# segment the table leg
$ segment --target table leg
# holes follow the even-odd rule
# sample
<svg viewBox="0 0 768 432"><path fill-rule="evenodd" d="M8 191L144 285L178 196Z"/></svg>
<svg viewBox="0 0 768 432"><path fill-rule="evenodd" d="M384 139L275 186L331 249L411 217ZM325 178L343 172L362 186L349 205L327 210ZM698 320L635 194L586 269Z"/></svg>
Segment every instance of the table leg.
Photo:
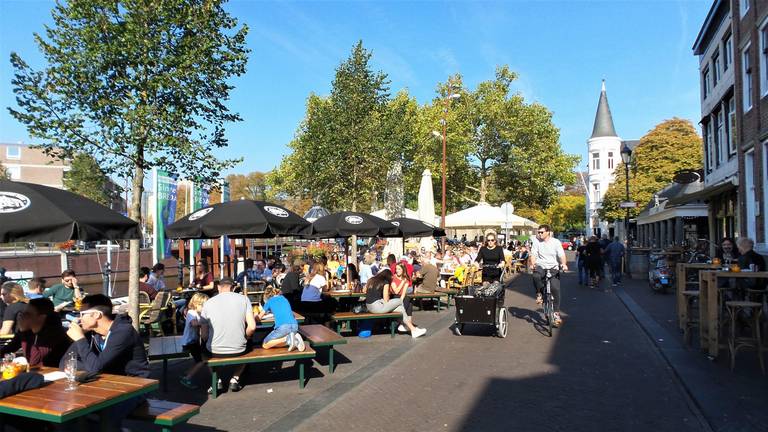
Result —
<svg viewBox="0 0 768 432"><path fill-rule="evenodd" d="M436 299L437 307L437 311L440 312L441 308L441 300L442 296L438 296Z"/></svg>
<svg viewBox="0 0 768 432"><path fill-rule="evenodd" d="M167 376L167 372L168 360L163 358L162 384L163 386L163 392L167 392L167 381L168 383Z"/></svg>
<svg viewBox="0 0 768 432"><path fill-rule="evenodd" d="M395 320L391 320L390 325L391 334L391 338L394 338L395 336L395 332L397 324Z"/></svg>
<svg viewBox="0 0 768 432"><path fill-rule="evenodd" d="M718 335L719 331L718 318L720 305L718 300L717 279L715 276L714 278L710 278L710 282L708 285L708 305L707 309L708 319L708 338L709 338L707 347L710 356L717 357L719 349L719 344Z"/></svg>
<svg viewBox="0 0 768 432"><path fill-rule="evenodd" d="M334 371L334 348L331 344L331 346L329 346L329 372L331 375Z"/></svg>
<svg viewBox="0 0 768 432"><path fill-rule="evenodd" d="M708 320L709 294L709 281L707 272L699 272L699 318L700 350L706 350L708 346L708 339L709 325Z"/></svg>
<svg viewBox="0 0 768 432"><path fill-rule="evenodd" d="M211 387L212 385L212 392L211 394L213 399L217 398L218 394L218 375L216 369L217 368L212 367L211 370L212 382Z"/></svg>
<svg viewBox="0 0 768 432"><path fill-rule="evenodd" d="M304 389L305 385L305 376L304 363L303 359L298 361L299 371L299 381L300 389Z"/></svg>

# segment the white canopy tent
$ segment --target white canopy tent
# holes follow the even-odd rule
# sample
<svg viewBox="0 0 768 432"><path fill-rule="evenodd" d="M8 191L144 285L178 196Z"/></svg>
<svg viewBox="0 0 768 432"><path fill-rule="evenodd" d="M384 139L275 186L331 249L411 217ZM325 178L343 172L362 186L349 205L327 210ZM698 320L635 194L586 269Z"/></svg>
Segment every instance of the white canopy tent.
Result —
<svg viewBox="0 0 768 432"><path fill-rule="evenodd" d="M539 225L532 221L516 215L512 215L508 222L501 207L493 206L487 203L479 203L478 205L447 215L445 228L449 237L455 235L459 237L464 234L470 239L477 235L481 236L491 230L496 232L505 227L510 230L510 235L532 235L534 231Z"/></svg>

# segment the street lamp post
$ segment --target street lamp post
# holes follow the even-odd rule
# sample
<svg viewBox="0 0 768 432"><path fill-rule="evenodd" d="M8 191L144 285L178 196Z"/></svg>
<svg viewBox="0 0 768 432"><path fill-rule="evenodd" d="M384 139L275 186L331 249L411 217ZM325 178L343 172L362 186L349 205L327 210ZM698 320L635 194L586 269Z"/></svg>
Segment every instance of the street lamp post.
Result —
<svg viewBox="0 0 768 432"><path fill-rule="evenodd" d="M449 81L448 93L444 99L444 105L442 117L440 121L443 127L442 130L442 134L437 131L432 131L433 135L438 138L442 137L442 160L441 169L442 173L441 188L441 221L440 226L443 230L445 229L446 207L446 188L447 166L447 116L450 100L457 99L462 96L455 92L459 89L456 84Z"/></svg>
<svg viewBox="0 0 768 432"><path fill-rule="evenodd" d="M628 204L630 200L629 189L629 169L632 159L632 151L626 143L625 143L621 151L621 155L625 170L625 200ZM629 215L630 209L627 204L626 209L624 225L627 252L625 261L627 265L625 267L625 272L629 275L629 251L631 244L629 233Z"/></svg>

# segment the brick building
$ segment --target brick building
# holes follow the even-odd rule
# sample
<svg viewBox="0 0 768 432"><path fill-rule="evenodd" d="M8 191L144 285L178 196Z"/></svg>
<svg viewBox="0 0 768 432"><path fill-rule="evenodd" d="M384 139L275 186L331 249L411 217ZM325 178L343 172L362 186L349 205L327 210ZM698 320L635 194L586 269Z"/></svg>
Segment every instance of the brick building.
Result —
<svg viewBox="0 0 768 432"><path fill-rule="evenodd" d="M717 242L724 237L747 236L755 240L757 249L762 252L768 251L768 220L765 216L768 211L768 196L764 186L765 174L768 170L768 0L715 0L704 22L692 50L700 61L701 105L701 124L705 158L705 186L702 191L685 197L687 201L702 200L708 203L711 239Z"/></svg>
<svg viewBox="0 0 768 432"><path fill-rule="evenodd" d="M69 163L65 161L59 161L45 155L42 150L32 148L24 144L4 144L0 143L0 161L7 171L12 180L38 184L59 188L63 188L63 181L64 173L69 170Z"/></svg>

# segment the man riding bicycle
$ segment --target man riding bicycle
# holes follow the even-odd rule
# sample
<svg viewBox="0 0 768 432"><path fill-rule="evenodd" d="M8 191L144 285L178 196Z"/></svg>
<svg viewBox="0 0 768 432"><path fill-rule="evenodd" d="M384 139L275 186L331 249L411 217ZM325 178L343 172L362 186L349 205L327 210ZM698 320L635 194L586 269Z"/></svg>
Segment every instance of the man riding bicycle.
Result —
<svg viewBox="0 0 768 432"><path fill-rule="evenodd" d="M547 225L540 225L538 229L536 238L533 240L530 253L529 266L533 271L532 277L536 293L536 304L543 304L543 298L544 278L547 269L554 269L554 276L550 282L550 288L554 298L554 317L555 325L558 326L562 324L562 319L560 315L560 285L558 265L562 271L567 271L567 265L565 253L561 242L551 236L551 228Z"/></svg>

